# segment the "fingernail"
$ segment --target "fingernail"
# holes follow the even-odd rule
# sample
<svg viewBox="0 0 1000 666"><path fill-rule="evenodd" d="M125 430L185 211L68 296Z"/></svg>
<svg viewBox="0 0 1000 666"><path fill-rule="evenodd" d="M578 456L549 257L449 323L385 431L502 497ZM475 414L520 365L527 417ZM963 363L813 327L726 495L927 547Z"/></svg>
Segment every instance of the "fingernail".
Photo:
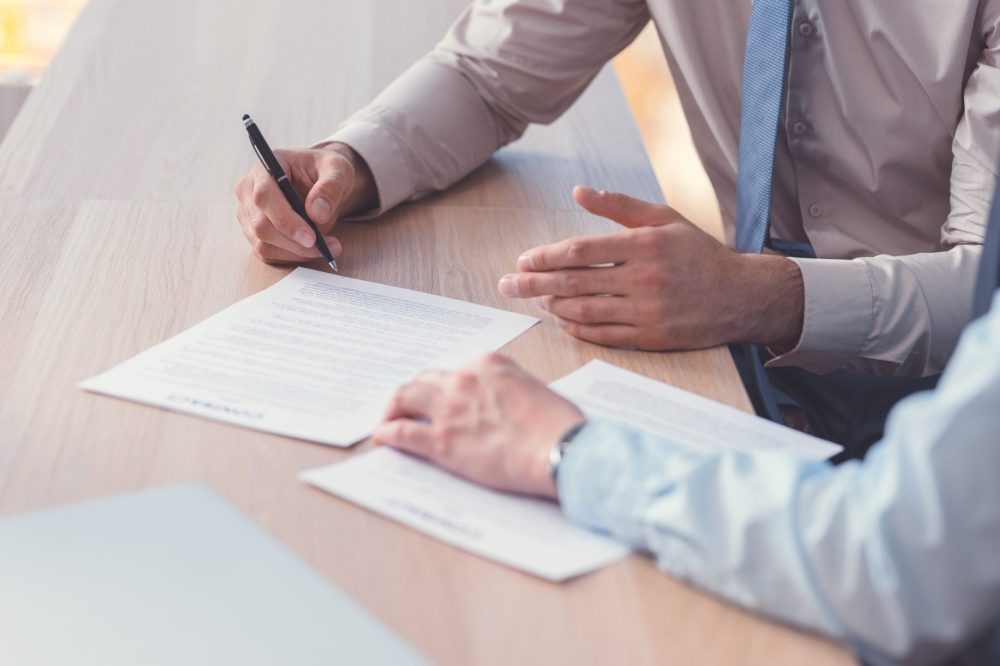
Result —
<svg viewBox="0 0 1000 666"><path fill-rule="evenodd" d="M293 233L293 239L302 246L308 248L312 248L315 244L315 235L309 231L301 229Z"/></svg>
<svg viewBox="0 0 1000 666"><path fill-rule="evenodd" d="M498 288L501 294L505 296L515 298L519 297L517 284L512 276L504 276L499 282Z"/></svg>
<svg viewBox="0 0 1000 666"><path fill-rule="evenodd" d="M545 296L541 297L538 297L534 299L536 306L548 312L550 308L550 300L551 300L549 296Z"/></svg>
<svg viewBox="0 0 1000 666"><path fill-rule="evenodd" d="M329 221L332 215L332 206L324 197L318 197L311 203L310 212L314 221L323 223Z"/></svg>
<svg viewBox="0 0 1000 666"><path fill-rule="evenodd" d="M518 267L521 270L526 271L530 271L534 270L534 265L533 258L530 253L525 253L520 256L517 261Z"/></svg>

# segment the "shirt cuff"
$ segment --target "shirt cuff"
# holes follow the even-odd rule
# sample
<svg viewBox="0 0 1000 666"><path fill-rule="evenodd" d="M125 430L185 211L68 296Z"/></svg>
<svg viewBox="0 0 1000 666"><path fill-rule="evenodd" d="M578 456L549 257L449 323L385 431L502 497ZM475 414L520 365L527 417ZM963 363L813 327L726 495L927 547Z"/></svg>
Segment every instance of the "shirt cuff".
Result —
<svg viewBox="0 0 1000 666"><path fill-rule="evenodd" d="M371 171L377 191L378 203L376 208L359 215L352 216L344 219L351 221L369 220L378 216L410 198L414 190L411 175L405 164L403 148L391 132L384 127L369 120L349 120L332 135L321 141L318 145L336 142L346 144L363 158Z"/></svg>
<svg viewBox="0 0 1000 666"><path fill-rule="evenodd" d="M791 258L798 266L802 275L804 291L804 309L802 333L796 345L791 351L777 356L766 363L765 367L797 366L817 374L828 373L842 368L863 352L871 329L875 304L873 287L867 268L862 261L844 260Z"/></svg>
<svg viewBox="0 0 1000 666"><path fill-rule="evenodd" d="M658 473L670 458L701 458L657 438L653 447L649 441L653 437L611 421L591 420L579 431L560 463L557 482L559 500L563 511L570 519L591 529L613 535L635 546L644 547L645 539L642 516L645 508L645 479Z"/></svg>

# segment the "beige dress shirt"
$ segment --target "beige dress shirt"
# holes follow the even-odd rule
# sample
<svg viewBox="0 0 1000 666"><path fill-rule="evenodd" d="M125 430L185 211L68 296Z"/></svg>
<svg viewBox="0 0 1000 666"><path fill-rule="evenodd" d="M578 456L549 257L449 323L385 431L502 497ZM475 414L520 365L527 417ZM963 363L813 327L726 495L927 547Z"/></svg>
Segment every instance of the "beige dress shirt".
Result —
<svg viewBox="0 0 1000 666"><path fill-rule="evenodd" d="M770 364L799 366L820 373L843 368L862 372L919 376L941 372L967 322L1000 146L1000 0L797 0L795 5L789 67L787 112L777 149L772 237L810 241L820 259L798 261L806 287L803 332L796 347ZM480 0L465 12L439 44L329 138L350 144L370 165L379 191L381 211L448 186L485 161L499 147L518 138L529 123L549 123L569 107L608 60L632 41L651 17L658 29L702 160L717 192L730 241L734 235L742 63L750 0Z"/></svg>

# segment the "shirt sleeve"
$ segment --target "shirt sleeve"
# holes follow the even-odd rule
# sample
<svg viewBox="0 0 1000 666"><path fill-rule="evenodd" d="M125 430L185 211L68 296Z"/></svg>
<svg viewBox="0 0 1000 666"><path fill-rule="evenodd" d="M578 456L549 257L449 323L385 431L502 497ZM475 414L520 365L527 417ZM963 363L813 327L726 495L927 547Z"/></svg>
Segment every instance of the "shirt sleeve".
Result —
<svg viewBox="0 0 1000 666"><path fill-rule="evenodd" d="M678 449L668 442L604 421L591 422L577 436L559 468L559 497L565 512L574 520L609 533L655 555L662 569L738 604L841 639L870 663L937 661L961 649L968 640L984 633L1000 615L1000 492L996 413L1000 406L1000 292L989 315L968 328L956 356L935 392L910 396L891 413L885 439L864 460L835 467L775 454L724 453L707 457Z"/></svg>
<svg viewBox="0 0 1000 666"><path fill-rule="evenodd" d="M379 207L365 217L373 217L399 204L447 187L486 161L496 149L518 138L530 123L549 123L558 117L579 97L603 66L632 40L650 19L644 0L631 0L609 3L603 0L478 0L465 11L434 50L399 77L369 105L352 116L326 141L344 142L365 159L371 169L379 195Z"/></svg>
<svg viewBox="0 0 1000 666"><path fill-rule="evenodd" d="M942 252L897 257L881 256L846 261L794 259L802 273L805 295L803 331L795 349L768 362L769 366L795 365L820 374L840 369L871 374L926 376L941 373L970 317L977 268L992 196L996 187L997 159L1000 154L1000 14L1000 1L983 2L978 39L983 43L980 58L964 89L965 108L952 145L951 211L942 228Z"/></svg>

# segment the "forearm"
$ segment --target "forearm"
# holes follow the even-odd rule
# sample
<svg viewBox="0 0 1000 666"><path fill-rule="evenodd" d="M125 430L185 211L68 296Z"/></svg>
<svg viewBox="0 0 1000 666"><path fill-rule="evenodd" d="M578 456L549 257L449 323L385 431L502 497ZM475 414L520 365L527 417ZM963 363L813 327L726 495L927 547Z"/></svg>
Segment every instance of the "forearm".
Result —
<svg viewBox="0 0 1000 666"><path fill-rule="evenodd" d="M738 320L738 334L733 341L760 344L778 351L784 351L792 348L801 335L804 305L803 283L801 274L796 264L787 258L773 255L746 255L740 255L740 268L735 275L730 288L736 297L735 304L739 311Z"/></svg>
<svg viewBox="0 0 1000 666"><path fill-rule="evenodd" d="M891 415L886 437L864 460L834 467L773 454L750 455L733 453L702 457L681 450L665 441L606 422L592 422L578 435L559 468L559 495L564 511L576 521L610 533L656 556L661 569L742 605L845 640L870 661L935 660L954 651L1000 615L1000 565L994 555L1000 547L1000 488L995 480L1000 451L996 446L995 415L1000 399L1000 297L996 297L992 314L970 328L952 365L935 393L909 397Z"/></svg>
<svg viewBox="0 0 1000 666"><path fill-rule="evenodd" d="M672 448L666 442L635 434L623 438L604 428L589 435L604 439L602 444L578 441L562 463L558 490L564 510L573 520L610 534L654 555L661 570L737 604L802 628L818 631L847 642L870 662L887 663L925 651L931 655L957 645L975 622L938 625L946 611L935 609L919 622L913 618L932 605L939 586L911 595L901 595L898 589L926 581L919 568L925 563L928 546L880 534L878 522L861 519L867 498L859 488L868 485L856 463L834 469L825 464L800 462L781 456L718 455L700 459ZM933 635L944 625L947 636Z"/></svg>
<svg viewBox="0 0 1000 666"><path fill-rule="evenodd" d="M578 436L559 468L559 498L565 512L575 521L609 533L639 549L652 553L661 569L678 578L693 583L738 604L808 628L843 638L844 632L811 578L809 562L804 561L797 523L792 518L794 500L808 479L828 474L828 466L774 455L766 458L730 454L705 457L675 447L666 441L607 422L591 422Z"/></svg>
<svg viewBox="0 0 1000 666"><path fill-rule="evenodd" d="M548 123L562 114L579 96L608 60L629 43L650 18L645 0L619 0L611 4L603 0L494 0L472 3L433 50L386 89L368 106L347 120L329 140L348 144L368 162L379 194L379 206L374 215L395 205L446 188L487 160L496 149L518 138L530 123Z"/></svg>
<svg viewBox="0 0 1000 666"><path fill-rule="evenodd" d="M445 189L488 159L498 146L518 136L504 127L504 122L489 109L470 83L462 74L427 57L405 72L370 104L352 116L327 141L348 146L367 166L376 195L376 202L364 217L374 217L403 202L414 200L434 191Z"/></svg>

